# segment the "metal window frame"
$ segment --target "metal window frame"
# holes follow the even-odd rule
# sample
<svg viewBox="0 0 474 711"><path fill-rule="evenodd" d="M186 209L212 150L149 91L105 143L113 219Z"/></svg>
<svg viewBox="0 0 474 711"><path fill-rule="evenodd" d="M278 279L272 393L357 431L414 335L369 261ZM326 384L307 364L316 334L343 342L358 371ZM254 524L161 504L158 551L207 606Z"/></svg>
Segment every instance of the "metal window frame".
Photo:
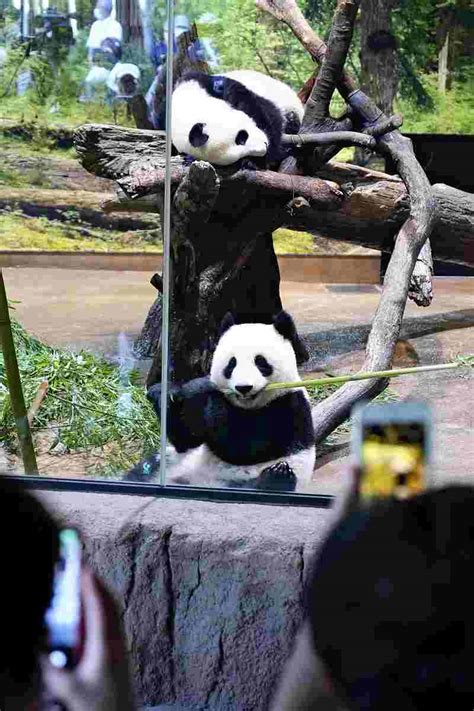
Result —
<svg viewBox="0 0 474 711"><path fill-rule="evenodd" d="M3 486L17 489L43 491L64 491L80 493L106 493L118 495L129 495L149 497L192 500L227 503L245 503L299 507L330 508L334 501L334 497L330 495L316 494L292 494L245 489L200 487L185 485L172 485L146 484L117 481L59 478L51 478L46 476L5 474L0 476L0 490Z"/></svg>

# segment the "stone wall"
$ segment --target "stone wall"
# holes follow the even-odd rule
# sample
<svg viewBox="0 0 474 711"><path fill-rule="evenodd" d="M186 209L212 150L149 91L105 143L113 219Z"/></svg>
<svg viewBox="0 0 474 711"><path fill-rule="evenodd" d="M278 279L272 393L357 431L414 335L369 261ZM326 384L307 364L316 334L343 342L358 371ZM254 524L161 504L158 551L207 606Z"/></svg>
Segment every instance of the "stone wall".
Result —
<svg viewBox="0 0 474 711"><path fill-rule="evenodd" d="M64 522L80 528L92 566L114 592L122 610L138 698L142 704L179 703L187 708L241 711L259 711L265 709L302 617L303 584L309 560L328 526L329 512L323 509L184 501L116 495L48 492L40 495L48 508Z"/></svg>

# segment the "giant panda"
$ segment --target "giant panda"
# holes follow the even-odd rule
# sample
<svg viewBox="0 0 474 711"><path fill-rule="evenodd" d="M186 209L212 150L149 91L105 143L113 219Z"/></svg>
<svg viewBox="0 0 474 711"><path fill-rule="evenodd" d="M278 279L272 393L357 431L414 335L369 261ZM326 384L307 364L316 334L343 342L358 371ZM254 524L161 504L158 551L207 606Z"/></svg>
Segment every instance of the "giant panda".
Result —
<svg viewBox="0 0 474 711"><path fill-rule="evenodd" d="M167 449L167 482L173 484L212 485L271 489L291 491L310 482L315 462L315 443L309 399L304 388L266 390L265 386L273 382L293 382L299 380L295 350L299 343L295 325L290 315L282 310L274 319L272 324L248 323L237 325L230 313L225 317L213 356L209 376L193 380L181 386L171 386L168 410L168 437L173 446ZM159 454L135 466L124 478L129 481L150 481L156 477L160 461ZM161 384L150 387L148 394L160 418Z"/></svg>
<svg viewBox="0 0 474 711"><path fill-rule="evenodd" d="M303 115L303 105L294 91L284 83L271 77L252 70L235 70L222 75L211 76L201 72L187 72L174 89L172 100L172 141L178 152L221 166L231 165L242 159L261 159L265 165L281 162L289 150L281 144L282 133L298 133Z"/></svg>

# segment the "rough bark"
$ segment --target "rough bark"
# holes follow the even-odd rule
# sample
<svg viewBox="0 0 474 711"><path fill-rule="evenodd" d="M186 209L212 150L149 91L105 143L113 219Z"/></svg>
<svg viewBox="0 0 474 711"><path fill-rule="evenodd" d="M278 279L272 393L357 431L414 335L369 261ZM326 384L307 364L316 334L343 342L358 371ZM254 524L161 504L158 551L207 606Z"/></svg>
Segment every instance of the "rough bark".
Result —
<svg viewBox="0 0 474 711"><path fill-rule="evenodd" d="M303 205L286 216L284 225L291 229L303 230L332 239L337 239L388 252L395 236L409 215L410 203L406 189L403 183L381 180L346 187L349 191L340 209L329 213L316 212ZM437 220L430 237L434 258L448 262L469 265L474 264L474 196L442 184L433 185L433 193L437 202L438 210Z"/></svg>
<svg viewBox="0 0 474 711"><path fill-rule="evenodd" d="M281 223L281 214L277 211L269 218L268 207L263 204L257 190L250 185L245 196L240 200L222 190L217 172L210 164L198 161L193 163L174 194L172 205L172 264L171 269L173 288L170 317L170 343L171 361L169 377L174 381L185 381L208 373L219 325L226 312L230 310L247 321L268 322L282 307L279 292L279 269L272 242L271 230ZM161 378L161 347L155 353L147 381L148 387ZM142 347L145 343L142 337L136 347ZM222 203L217 211L216 204L218 196ZM147 323L147 337L153 336ZM156 312L159 307L156 301L152 308ZM212 244L212 261L208 256Z"/></svg>
<svg viewBox="0 0 474 711"><path fill-rule="evenodd" d="M311 185L311 180L299 182L299 190L292 191L292 181L297 177L273 173L274 183L279 185L279 200L276 191L268 194L276 198L271 204L268 195L266 205L274 204L278 210L283 210L283 226L291 229L311 232L316 235L389 252L394 239L410 212L410 199L404 183L397 177L347 164L329 163L321 170L322 176L332 183L338 184L344 198L336 209L328 210L311 208L311 193L307 193L304 188ZM430 237L434 258L443 261L467 265L474 265L474 195L442 184L436 184L432 187L438 206L438 217ZM155 212L157 195L153 193L143 198L131 200L121 190L115 199L109 199L103 206L106 211ZM285 199L294 194L294 198L285 207ZM154 188L162 187L162 182Z"/></svg>
<svg viewBox="0 0 474 711"><path fill-rule="evenodd" d="M396 41L391 29L391 13L398 4L399 0L365 0L361 5L360 19L361 67L361 88L379 107L386 114L391 114L393 110L393 103L397 89L398 83L397 54Z"/></svg>

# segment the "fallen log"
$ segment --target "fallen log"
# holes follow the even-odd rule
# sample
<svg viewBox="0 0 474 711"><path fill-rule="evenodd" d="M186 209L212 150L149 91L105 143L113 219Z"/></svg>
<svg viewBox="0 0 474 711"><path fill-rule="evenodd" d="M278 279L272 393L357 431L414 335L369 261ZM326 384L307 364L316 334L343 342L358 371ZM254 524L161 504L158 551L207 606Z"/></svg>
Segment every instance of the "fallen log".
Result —
<svg viewBox="0 0 474 711"><path fill-rule="evenodd" d="M157 219L150 216L125 215L121 216L106 214L102 208L102 204L114 197L110 194L87 191L55 190L50 189L0 187L0 210L7 210L18 211L29 217L45 217L52 220L64 223L83 223L99 228L110 230L123 231L147 229L158 229L159 225Z"/></svg>
<svg viewBox="0 0 474 711"><path fill-rule="evenodd" d="M340 209L329 213L309 209L303 205L299 210L297 205L285 221L285 226L292 229L303 230L319 235L389 252L396 234L409 215L410 202L405 186L401 183L380 180L366 186L359 185L347 195ZM436 225L430 235L430 240L434 259L465 265L474 265L474 196L446 185L438 184L431 187L437 202L438 213Z"/></svg>
<svg viewBox="0 0 474 711"><path fill-rule="evenodd" d="M6 119L0 119L0 134L9 137L33 139L46 139L54 144L59 148L67 149L73 146L74 127L67 125L42 125L36 122L17 122Z"/></svg>
<svg viewBox="0 0 474 711"><path fill-rule="evenodd" d="M214 209L222 212L244 191L255 189L269 210L282 211L284 226L389 252L396 234L410 213L410 201L405 184L398 177L356 166L334 162L322 166L316 178L265 171L256 171L215 168L222 188L232 195L223 206L218 202ZM82 165L95 175L117 181L122 190L118 198L107 202L105 206L108 213L117 210L156 212L156 193L161 191L164 181L164 133L95 124L81 126L75 133L75 143ZM474 195L440 184L432 187L438 203L438 215L430 238L434 259L467 265L474 265ZM176 188L188 170L182 158L176 155L173 159L172 180Z"/></svg>
<svg viewBox="0 0 474 711"><path fill-rule="evenodd" d="M354 171L353 179L350 185L342 183L344 198L338 209L328 211L312 209L303 191L297 192L288 209L284 213L283 226L300 231L307 231L317 236L348 242L382 251L391 252L394 237L409 215L409 198L404 183L389 176L379 179L370 179L364 175L358 184L354 179ZM474 265L474 195L438 183L432 187L438 203L438 220L430 236L434 258L443 261L466 265ZM106 202L103 207L108 213L119 211L156 212L157 195L149 194L143 198L131 200L120 190L116 197ZM344 177L345 171L333 170L326 166L325 175L339 180ZM280 181L281 194L289 195L289 186L283 191L284 180L295 177L274 173Z"/></svg>

